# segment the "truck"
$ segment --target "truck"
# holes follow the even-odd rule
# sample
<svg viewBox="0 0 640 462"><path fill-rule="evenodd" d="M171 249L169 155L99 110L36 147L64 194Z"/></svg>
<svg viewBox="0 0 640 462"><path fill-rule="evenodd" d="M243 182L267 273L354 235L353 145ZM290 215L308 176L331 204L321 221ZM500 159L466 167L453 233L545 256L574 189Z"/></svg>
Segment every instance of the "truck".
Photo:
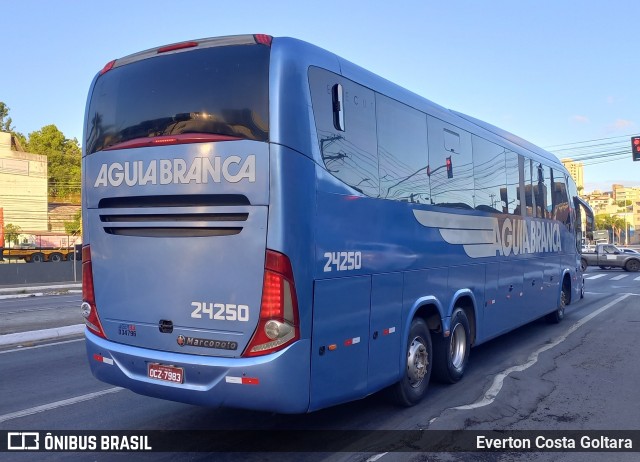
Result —
<svg viewBox="0 0 640 462"><path fill-rule="evenodd" d="M38 248L30 246L17 246L19 247L6 248L2 249L1 259L23 259L26 263L53 262L59 262L69 260L73 260L75 255L75 251L74 247L46 248Z"/></svg>
<svg viewBox="0 0 640 462"><path fill-rule="evenodd" d="M623 268L625 271L636 272L640 270L640 254L626 253L614 245L610 244L599 244L595 246L595 251L589 252L583 252L581 256L581 266L583 271L589 266L598 266L603 269L614 268Z"/></svg>

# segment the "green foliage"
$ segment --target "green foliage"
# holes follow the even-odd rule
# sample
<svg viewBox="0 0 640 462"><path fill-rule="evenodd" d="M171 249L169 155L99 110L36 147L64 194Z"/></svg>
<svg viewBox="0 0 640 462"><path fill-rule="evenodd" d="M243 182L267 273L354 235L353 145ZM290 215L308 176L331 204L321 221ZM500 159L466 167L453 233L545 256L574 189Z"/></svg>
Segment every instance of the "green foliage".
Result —
<svg viewBox="0 0 640 462"><path fill-rule="evenodd" d="M0 131L13 132L13 128L11 125L13 120L8 116L10 110L6 104L0 101Z"/></svg>
<svg viewBox="0 0 640 462"><path fill-rule="evenodd" d="M607 214L598 214L595 218L595 225L596 229L604 229L611 230L614 237L614 241L621 242L621 235L626 232L627 228L627 224L624 219L616 216L612 216Z"/></svg>
<svg viewBox="0 0 640 462"><path fill-rule="evenodd" d="M55 200L79 198L81 177L81 149L77 139L67 139L64 135L55 125L51 124L29 134L27 145L27 150L32 153L44 155L48 157L49 196Z"/></svg>
<svg viewBox="0 0 640 462"><path fill-rule="evenodd" d="M82 219L81 210L79 210L74 216L72 221L64 221L64 225L66 233L73 236L81 234L82 228Z"/></svg>
<svg viewBox="0 0 640 462"><path fill-rule="evenodd" d="M4 227L4 233L5 241L11 244L18 245L19 243L19 236L23 230L19 226L8 223Z"/></svg>

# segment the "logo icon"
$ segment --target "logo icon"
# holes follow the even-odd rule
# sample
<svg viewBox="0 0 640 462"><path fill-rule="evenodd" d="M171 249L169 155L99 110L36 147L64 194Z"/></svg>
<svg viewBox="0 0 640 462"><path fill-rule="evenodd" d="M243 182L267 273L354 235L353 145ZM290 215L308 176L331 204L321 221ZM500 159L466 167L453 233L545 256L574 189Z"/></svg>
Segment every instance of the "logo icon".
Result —
<svg viewBox="0 0 640 462"><path fill-rule="evenodd" d="M182 335L181 335L177 337L177 342L179 346L184 346L186 342L186 338Z"/></svg>
<svg viewBox="0 0 640 462"><path fill-rule="evenodd" d="M8 450L40 450L39 441L39 436L40 436L38 432L8 432L8 436L7 447Z"/></svg>

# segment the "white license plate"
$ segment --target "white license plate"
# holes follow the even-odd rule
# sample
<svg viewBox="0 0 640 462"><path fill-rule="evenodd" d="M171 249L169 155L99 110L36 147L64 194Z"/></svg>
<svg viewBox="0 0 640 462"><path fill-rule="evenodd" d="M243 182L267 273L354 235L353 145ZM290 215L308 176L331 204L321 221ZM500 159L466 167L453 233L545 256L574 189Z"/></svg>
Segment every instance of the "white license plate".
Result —
<svg viewBox="0 0 640 462"><path fill-rule="evenodd" d="M175 383L180 383L180 384L184 382L184 369L182 368L154 363L150 363L148 366L148 377L153 379L165 381Z"/></svg>

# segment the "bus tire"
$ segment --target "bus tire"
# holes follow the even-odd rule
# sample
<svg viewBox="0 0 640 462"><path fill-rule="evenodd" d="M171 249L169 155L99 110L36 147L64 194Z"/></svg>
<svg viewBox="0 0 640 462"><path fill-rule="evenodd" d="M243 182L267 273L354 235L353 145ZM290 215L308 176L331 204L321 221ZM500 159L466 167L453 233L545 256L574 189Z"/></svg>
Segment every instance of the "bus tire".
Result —
<svg viewBox="0 0 640 462"><path fill-rule="evenodd" d="M433 349L434 353L434 376L438 381L451 384L459 381L463 376L467 366L471 345L471 338L470 325L466 314L463 309L456 307L452 313L450 327L450 334L448 337L438 336L434 341Z"/></svg>
<svg viewBox="0 0 640 462"><path fill-rule="evenodd" d="M426 323L422 318L414 318L411 324L406 345L406 353L407 359L404 372L400 381L393 385L390 389L392 399L399 405L407 407L417 404L425 396L428 386L432 370L432 357L433 353L431 336Z"/></svg>
<svg viewBox="0 0 640 462"><path fill-rule="evenodd" d="M52 262L59 262L63 261L63 257L62 254L55 252L57 253L52 253L49 257L49 261Z"/></svg>
<svg viewBox="0 0 640 462"><path fill-rule="evenodd" d="M32 254L30 261L35 263L39 263L44 262L44 255L41 253L36 253Z"/></svg>
<svg viewBox="0 0 640 462"><path fill-rule="evenodd" d="M562 290L560 294L560 300L558 308L554 311L546 315L545 319L550 323L554 324L558 324L564 319L565 313L565 309L569 299L570 295L570 289L568 284L563 284Z"/></svg>

